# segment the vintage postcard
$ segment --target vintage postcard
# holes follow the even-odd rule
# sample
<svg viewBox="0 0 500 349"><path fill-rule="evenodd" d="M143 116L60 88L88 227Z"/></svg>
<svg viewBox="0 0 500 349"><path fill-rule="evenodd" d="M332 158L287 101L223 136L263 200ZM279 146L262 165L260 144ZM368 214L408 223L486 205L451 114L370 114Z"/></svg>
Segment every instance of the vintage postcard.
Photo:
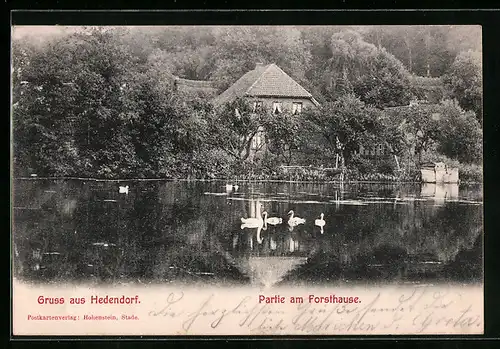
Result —
<svg viewBox="0 0 500 349"><path fill-rule="evenodd" d="M480 26L412 26L12 26L11 74L12 192L11 211L12 309L13 335L154 335L158 336L223 335L377 335L482 334L484 329L483 288L483 198L482 42Z"/></svg>

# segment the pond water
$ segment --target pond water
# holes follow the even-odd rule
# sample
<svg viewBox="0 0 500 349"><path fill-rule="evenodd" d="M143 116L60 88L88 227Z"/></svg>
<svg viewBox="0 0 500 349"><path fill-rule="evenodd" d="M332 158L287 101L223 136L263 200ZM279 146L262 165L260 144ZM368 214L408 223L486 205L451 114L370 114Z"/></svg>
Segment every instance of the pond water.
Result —
<svg viewBox="0 0 500 349"><path fill-rule="evenodd" d="M320 285L333 283L431 283L448 282L471 283L482 282L482 262L483 220L482 188L451 185L334 184L259 182L239 182L237 188L227 188L225 182L177 181L90 181L38 180L15 180L13 194L13 262L15 278L36 282L155 283L180 283L270 285ZM253 220L242 225L241 218L261 217L263 211L267 211L268 222ZM294 210L294 217L306 219L302 224L289 224L289 210ZM119 193L119 186L129 185L128 193ZM325 226L315 225L322 212Z"/></svg>

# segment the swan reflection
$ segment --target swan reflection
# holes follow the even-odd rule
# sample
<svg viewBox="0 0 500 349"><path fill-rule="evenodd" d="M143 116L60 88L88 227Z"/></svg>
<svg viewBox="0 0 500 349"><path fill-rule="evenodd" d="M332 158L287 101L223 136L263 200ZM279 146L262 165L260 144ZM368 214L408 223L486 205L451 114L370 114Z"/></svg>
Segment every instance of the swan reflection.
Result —
<svg viewBox="0 0 500 349"><path fill-rule="evenodd" d="M256 229L256 239L259 244L262 244L263 240L263 239L261 236L261 232L267 230L267 225L256 226L249 224L242 224L241 227L242 231L244 229ZM253 239L251 234L250 236L250 246L252 250L253 248Z"/></svg>
<svg viewBox="0 0 500 349"><path fill-rule="evenodd" d="M320 218L315 220L315 225L321 228L320 229L321 234L325 233L324 232L324 227L326 223L324 219L324 213L321 213Z"/></svg>
<svg viewBox="0 0 500 349"><path fill-rule="evenodd" d="M270 240L270 249L273 251L275 251L277 247L277 244L273 237L271 237Z"/></svg>
<svg viewBox="0 0 500 349"><path fill-rule="evenodd" d="M292 210L291 209L288 213L289 217L288 222L288 228L290 232L297 226L305 223L307 221L303 218L302 218L294 216L294 211Z"/></svg>
<svg viewBox="0 0 500 349"><path fill-rule="evenodd" d="M243 218L242 216L241 220L242 224L241 223L240 229L256 229L256 239L259 244L262 244L263 240L261 236L261 230L267 230L267 223L265 217L267 217L267 212L260 213L260 211L263 206L260 202L256 201L251 203L250 212L253 217ZM253 249L253 238L251 238L250 245L251 249Z"/></svg>
<svg viewBox="0 0 500 349"><path fill-rule="evenodd" d="M299 242L298 240L294 240L291 236L289 239L289 248L290 252L298 251L299 249Z"/></svg>

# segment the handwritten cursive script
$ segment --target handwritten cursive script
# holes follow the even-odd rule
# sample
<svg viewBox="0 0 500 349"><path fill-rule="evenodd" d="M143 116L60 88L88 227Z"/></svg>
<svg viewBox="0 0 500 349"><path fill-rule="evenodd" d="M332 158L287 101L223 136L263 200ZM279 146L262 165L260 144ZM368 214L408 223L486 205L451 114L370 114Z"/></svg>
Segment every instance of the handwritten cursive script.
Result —
<svg viewBox="0 0 500 349"><path fill-rule="evenodd" d="M275 334L385 334L401 333L408 334L439 333L481 333L483 324L482 309L478 309L474 300L463 299L459 293L421 287L403 291L397 296L392 295L388 296L381 292L370 293L370 298L364 297L361 303L337 304L317 304L305 302L298 304L264 304L258 302L258 297L248 295L237 298L222 297L216 293L205 294L194 301L182 292L173 292L167 295L164 301L157 302L158 307L148 312L149 316L158 319L166 319L182 334L213 334L230 332L236 334L268 335Z"/></svg>

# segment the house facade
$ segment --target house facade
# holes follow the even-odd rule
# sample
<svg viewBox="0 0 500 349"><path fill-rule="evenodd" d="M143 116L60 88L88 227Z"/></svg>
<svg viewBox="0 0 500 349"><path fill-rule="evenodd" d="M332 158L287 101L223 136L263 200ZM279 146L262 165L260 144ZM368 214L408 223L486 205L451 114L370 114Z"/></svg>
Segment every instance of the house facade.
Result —
<svg viewBox="0 0 500 349"><path fill-rule="evenodd" d="M285 72L275 64L270 64L266 65L257 63L254 69L246 73L231 86L214 99L213 103L216 107L221 106L238 98L243 98L247 100L255 111L264 110L272 114L286 113L299 114L309 108L317 108L319 104L310 93ZM260 129L258 133L252 139L250 158L254 158L257 152L266 150L264 129Z"/></svg>

